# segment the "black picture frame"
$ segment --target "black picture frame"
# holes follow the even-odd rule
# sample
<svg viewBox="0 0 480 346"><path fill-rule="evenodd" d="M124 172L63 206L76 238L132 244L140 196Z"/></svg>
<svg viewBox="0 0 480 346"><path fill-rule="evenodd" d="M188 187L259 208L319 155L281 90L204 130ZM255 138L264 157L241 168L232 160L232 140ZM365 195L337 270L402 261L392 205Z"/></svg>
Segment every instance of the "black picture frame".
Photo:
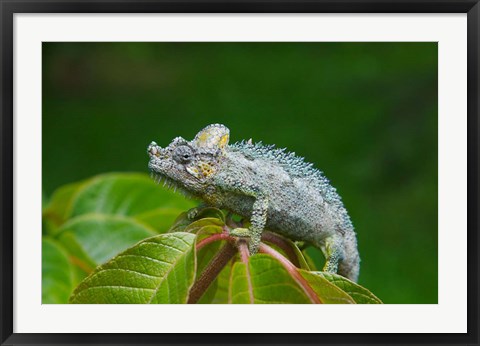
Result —
<svg viewBox="0 0 480 346"><path fill-rule="evenodd" d="M269 0L232 1L154 0L146 1L126 0L82 1L48 0L42 1L0 0L1 22L1 141L2 153L0 161L1 200L0 217L2 228L0 235L1 243L1 313L0 336L2 345L34 345L38 344L53 345L83 345L87 344L104 345L110 344L121 345L216 344L405 344L435 344L478 345L479 311L479 275L478 198L479 184L478 167L480 91L479 87L480 41L479 31L480 5L478 0L392 0ZM467 13L468 69L468 275L468 333L462 334L264 334L111 334L68 334L60 333L30 334L13 332L13 229L13 202L15 197L13 191L14 174L13 165L14 152L13 139L13 37L14 33L13 18L15 13L183 13Z"/></svg>

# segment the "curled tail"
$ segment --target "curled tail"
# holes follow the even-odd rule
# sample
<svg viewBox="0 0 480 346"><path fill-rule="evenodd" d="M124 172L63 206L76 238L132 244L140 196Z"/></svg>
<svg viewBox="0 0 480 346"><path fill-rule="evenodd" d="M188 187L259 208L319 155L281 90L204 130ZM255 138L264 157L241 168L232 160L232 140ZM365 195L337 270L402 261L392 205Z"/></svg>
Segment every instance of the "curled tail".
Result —
<svg viewBox="0 0 480 346"><path fill-rule="evenodd" d="M343 238L343 256L340 258L338 266L338 274L343 276L357 283L359 274L360 266L360 259L358 250L357 245L356 235L352 228L352 231L347 232Z"/></svg>

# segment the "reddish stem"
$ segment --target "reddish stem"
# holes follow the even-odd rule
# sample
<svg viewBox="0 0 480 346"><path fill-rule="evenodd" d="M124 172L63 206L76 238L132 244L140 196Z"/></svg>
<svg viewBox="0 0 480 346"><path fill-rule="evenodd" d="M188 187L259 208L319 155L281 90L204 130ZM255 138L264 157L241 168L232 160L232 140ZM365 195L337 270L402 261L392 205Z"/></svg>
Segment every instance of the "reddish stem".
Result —
<svg viewBox="0 0 480 346"><path fill-rule="evenodd" d="M210 236L197 243L196 247L197 251L207 245L216 241L226 240L228 242L209 264L195 283L190 291L188 303L196 303L205 292L223 268L234 255L237 249L231 244L235 244L236 238L232 237L227 233L218 233ZM260 252L268 254L277 259L303 290L312 303L321 304L322 302L306 280L301 275L294 264L277 251L265 244L260 243ZM250 302L254 303L253 287L251 281L248 263L250 255L247 244L244 240L238 240L237 246L242 262L246 264L246 271L249 290ZM283 249L286 253L296 258L288 243L270 233L263 239L269 241ZM290 251L285 251L284 245Z"/></svg>
<svg viewBox="0 0 480 346"><path fill-rule="evenodd" d="M248 264L248 260L250 256L249 250L247 244L244 240L239 240L237 245L240 255L241 259L243 263Z"/></svg>
<svg viewBox="0 0 480 346"><path fill-rule="evenodd" d="M227 243L216 255L210 262L207 266L203 271L192 287L189 293L188 304L193 304L197 302L201 298L208 288L218 275L225 266L233 257L236 253L236 249L231 243Z"/></svg>
<svg viewBox="0 0 480 346"><path fill-rule="evenodd" d="M230 242L234 242L235 240L234 238L225 233L217 233L219 234L214 234L204 239L197 243L196 248L198 250L211 243L217 241L226 240Z"/></svg>
<svg viewBox="0 0 480 346"><path fill-rule="evenodd" d="M270 232L264 232L262 236L262 240L269 242L277 246L282 249L290 260L296 267L300 267L300 263L298 257L297 259L297 255L292 247L289 242L282 238L282 237Z"/></svg>
<svg viewBox="0 0 480 346"><path fill-rule="evenodd" d="M278 260L287 271L295 280L298 283L312 303L321 304L322 302L314 291L309 284L306 279L304 279L298 271L296 267L286 258L278 252L269 246L262 243L260 246L260 252L268 254Z"/></svg>
<svg viewBox="0 0 480 346"><path fill-rule="evenodd" d="M245 240L239 240L237 244L237 245L240 255L242 261L246 266L246 274L248 286L250 303L254 305L254 300L253 287L250 274L249 261L250 254L247 243Z"/></svg>

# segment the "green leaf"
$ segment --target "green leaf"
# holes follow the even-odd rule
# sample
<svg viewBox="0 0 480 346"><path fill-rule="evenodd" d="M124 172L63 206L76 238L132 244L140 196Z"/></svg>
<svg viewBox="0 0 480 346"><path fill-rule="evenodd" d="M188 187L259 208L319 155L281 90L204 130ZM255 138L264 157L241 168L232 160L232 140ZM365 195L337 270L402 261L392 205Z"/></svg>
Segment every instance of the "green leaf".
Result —
<svg viewBox="0 0 480 346"><path fill-rule="evenodd" d="M171 225L173 220L175 220L179 213L180 209L175 207L169 208L165 207L161 207L135 216L135 219L141 222L149 225L160 233L164 233L168 231Z"/></svg>
<svg viewBox="0 0 480 346"><path fill-rule="evenodd" d="M70 216L73 217L89 213L120 215L134 217L143 222L147 223L158 231L165 231L182 211L190 209L196 204L192 201L186 199L180 194L163 188L158 185L148 175L133 173L113 173L98 176L85 183L75 196L72 206Z"/></svg>
<svg viewBox="0 0 480 346"><path fill-rule="evenodd" d="M168 230L168 233L179 232L184 232L185 228L191 223L192 223L192 220L188 218L188 213L187 211L180 213L171 226Z"/></svg>
<svg viewBox="0 0 480 346"><path fill-rule="evenodd" d="M67 252L56 242L53 240L45 237L42 240L42 304L63 304L68 303L68 299L76 283L75 280L73 265L70 263Z"/></svg>
<svg viewBox="0 0 480 346"><path fill-rule="evenodd" d="M220 220L216 218L208 217L207 218L201 219L193 222L187 226L184 230L184 232L186 232L195 233L205 229L206 227L209 228L216 228L218 232L221 232L224 225L223 221Z"/></svg>
<svg viewBox="0 0 480 346"><path fill-rule="evenodd" d="M195 272L195 235L181 232L159 235L146 239L118 255L105 264L99 267L78 286L70 299L70 303L83 304L99 303L104 304L118 304L122 303L137 304L187 303L188 292L194 282Z"/></svg>
<svg viewBox="0 0 480 346"><path fill-rule="evenodd" d="M121 216L112 215L90 214L86 214L72 219L61 227L58 232L57 238L75 259L75 263L87 272L93 270L97 265L102 263L141 240L156 234L154 230L132 219Z"/></svg>
<svg viewBox="0 0 480 346"><path fill-rule="evenodd" d="M304 255L304 254L298 247L295 243L289 240L287 241L290 243L293 250L299 263L300 263L300 268L306 270L310 270L310 267Z"/></svg>
<svg viewBox="0 0 480 346"><path fill-rule="evenodd" d="M68 219L71 207L72 201L75 195L78 191L84 182L79 182L65 185L56 190L52 196L49 203L45 207L43 210L43 217L47 230L47 234L54 234L61 225Z"/></svg>
<svg viewBox="0 0 480 346"><path fill-rule="evenodd" d="M225 223L225 215L220 209L212 207L203 207L195 218L195 220L197 220L207 218L214 218L218 219L224 223Z"/></svg>
<svg viewBox="0 0 480 346"><path fill-rule="evenodd" d="M351 281L344 277L337 274L322 272L311 272L311 274L317 275L327 280L345 292L354 299L357 304L382 304L382 301L367 289Z"/></svg>
<svg viewBox="0 0 480 346"><path fill-rule="evenodd" d="M341 289L324 278L320 276L304 270L299 269L300 274L306 279L309 285L315 292L323 304L355 304L354 299Z"/></svg>
<svg viewBox="0 0 480 346"><path fill-rule="evenodd" d="M258 254L249 258L248 266L244 263L240 262L236 262L233 266L230 278L229 301L234 304L263 303L272 303L279 304L284 303L288 304L309 303L311 302L302 289L282 265L276 260L268 255Z"/></svg>
<svg viewBox="0 0 480 346"><path fill-rule="evenodd" d="M225 225L225 219L224 215L222 211L216 208L211 208L203 208L196 217L192 220L188 218L188 212L184 212L179 215L175 220L173 224L170 228L168 232L197 232L204 226L210 225L222 227Z"/></svg>
<svg viewBox="0 0 480 346"><path fill-rule="evenodd" d="M225 213L217 208L201 208L193 221L187 217L193 204L178 194L164 190L144 174L122 174L116 173L99 176L86 181L62 187L55 192L43 211L43 224L53 238L45 238L43 242L43 260L42 302L47 303L66 303L69 295L72 303L186 303L195 277L199 277L226 242L216 240L197 251L194 246L210 235L223 232L227 229ZM382 303L379 299L366 289L338 275L310 271L320 250L309 248L307 253L287 238L276 235L263 239L273 245L269 254L257 254L249 258L248 264L239 261L238 255L226 265L197 303L310 303L317 299L323 303ZM73 287L83 279L74 294L70 295ZM288 255L294 266L282 256Z"/></svg>
<svg viewBox="0 0 480 346"><path fill-rule="evenodd" d="M302 251L301 251L306 262L310 271L316 271L317 269L316 265L314 261L311 256L307 253L308 252L304 250ZM306 268L301 268L304 269Z"/></svg>
<svg viewBox="0 0 480 346"><path fill-rule="evenodd" d="M267 234L269 235L266 242L270 243L273 248L288 258L295 265L301 268L306 270L310 270L309 264L307 262L302 251L298 247L295 243L286 237L276 233L268 232ZM293 261L291 257L297 260Z"/></svg>
<svg viewBox="0 0 480 346"><path fill-rule="evenodd" d="M305 258L309 264L310 269L311 271L316 270L323 268L326 262L325 258L322 251L318 248L315 247L311 245L304 247L299 246L299 248L301 248Z"/></svg>

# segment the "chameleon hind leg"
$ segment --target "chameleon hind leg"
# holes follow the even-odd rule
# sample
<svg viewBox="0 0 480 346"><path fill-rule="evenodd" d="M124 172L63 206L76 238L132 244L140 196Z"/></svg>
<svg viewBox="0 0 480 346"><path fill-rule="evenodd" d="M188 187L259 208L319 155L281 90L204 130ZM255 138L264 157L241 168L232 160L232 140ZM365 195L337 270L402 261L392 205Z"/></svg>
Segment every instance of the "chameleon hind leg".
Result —
<svg viewBox="0 0 480 346"><path fill-rule="evenodd" d="M343 252L343 246L341 241L338 237L332 236L333 237L327 238L323 246L321 246L322 251L326 259L326 262L324 266L323 271L333 273L337 273L338 271L339 264L344 257Z"/></svg>

